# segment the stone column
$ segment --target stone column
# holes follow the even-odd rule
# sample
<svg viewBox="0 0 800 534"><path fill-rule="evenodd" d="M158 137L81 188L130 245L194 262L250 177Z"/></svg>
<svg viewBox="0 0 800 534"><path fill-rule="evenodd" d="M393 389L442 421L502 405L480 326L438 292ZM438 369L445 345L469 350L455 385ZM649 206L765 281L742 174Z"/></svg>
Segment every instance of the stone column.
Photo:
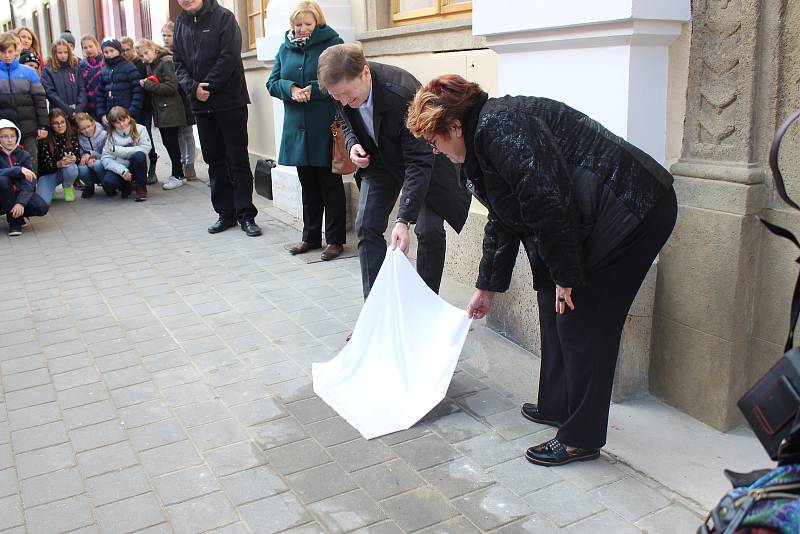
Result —
<svg viewBox="0 0 800 534"><path fill-rule="evenodd" d="M265 22L266 36L257 40L257 59L266 63L269 68L273 65L275 56L284 40L285 33L289 28L289 16L297 5L297 0L270 0ZM302 218L302 207L301 188L295 167L279 165L271 173L274 205L298 218ZM350 0L319 0L318 2L324 13L328 24L337 31L345 42L355 41L355 29L352 24ZM276 148L275 155L279 154L284 113L283 102L272 98Z"/></svg>
<svg viewBox="0 0 800 534"><path fill-rule="evenodd" d="M652 392L714 427L726 430L742 420L735 403L753 380L750 371L754 338L754 301L760 282L758 257L762 243L770 243L756 217L768 207L770 186L764 162L775 125L775 88L780 23L786 2L759 2L755 0L702 0L694 2L688 93L682 158L672 167L680 206L677 227L661 255L655 308L654 341L650 375ZM787 272L797 266L787 262L778 271ZM769 306L780 306L782 299L774 299ZM775 317L788 317L788 307ZM762 291L773 286L769 279ZM776 348L774 358L782 352Z"/></svg>

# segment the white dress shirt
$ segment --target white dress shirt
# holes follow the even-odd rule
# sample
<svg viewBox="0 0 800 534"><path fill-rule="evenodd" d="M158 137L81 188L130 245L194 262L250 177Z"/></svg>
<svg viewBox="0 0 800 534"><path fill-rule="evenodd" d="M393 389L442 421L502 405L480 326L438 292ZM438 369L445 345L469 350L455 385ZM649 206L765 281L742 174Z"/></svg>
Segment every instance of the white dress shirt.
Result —
<svg viewBox="0 0 800 534"><path fill-rule="evenodd" d="M377 146L377 141L375 137L373 118L373 107L372 88L370 85L370 93L368 98L362 105L357 108L368 134Z"/></svg>

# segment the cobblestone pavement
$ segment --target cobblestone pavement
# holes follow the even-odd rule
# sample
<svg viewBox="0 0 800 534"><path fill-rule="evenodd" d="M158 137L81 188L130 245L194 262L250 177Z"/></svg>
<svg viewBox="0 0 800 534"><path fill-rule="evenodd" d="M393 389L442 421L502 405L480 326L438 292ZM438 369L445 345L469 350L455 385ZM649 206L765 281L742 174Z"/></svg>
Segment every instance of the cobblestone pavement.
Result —
<svg viewBox="0 0 800 534"><path fill-rule="evenodd" d="M493 382L485 369L508 363L510 344L476 323L445 402L412 429L367 442L312 393L310 364L329 359L340 349L361 308L357 258L309 265L287 254L282 245L299 237L298 231L268 216L268 203L260 201L264 237L253 239L234 229L213 237L204 228L214 220L205 184L196 182L172 192L155 189L144 204L98 196L69 205L57 199L49 216L33 220L20 239L1 236L0 301L0 532L98 532L348 532L559 532L586 533L693 532L700 520L691 503L612 458L556 469L536 468L521 458L526 447L551 437L552 430L523 420L518 411L520 400Z"/></svg>

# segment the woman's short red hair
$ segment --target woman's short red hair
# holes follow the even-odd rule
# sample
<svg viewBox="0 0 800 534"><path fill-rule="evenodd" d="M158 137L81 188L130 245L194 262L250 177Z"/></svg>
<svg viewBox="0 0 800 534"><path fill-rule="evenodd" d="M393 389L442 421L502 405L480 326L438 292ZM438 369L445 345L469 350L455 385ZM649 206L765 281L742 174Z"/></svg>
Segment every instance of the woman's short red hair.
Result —
<svg viewBox="0 0 800 534"><path fill-rule="evenodd" d="M433 134L445 134L453 123L457 121L463 124L467 115L476 104L482 92L481 88L478 83L471 82L458 75L450 74L435 78L420 88L409 106L406 125L410 132L416 137Z"/></svg>

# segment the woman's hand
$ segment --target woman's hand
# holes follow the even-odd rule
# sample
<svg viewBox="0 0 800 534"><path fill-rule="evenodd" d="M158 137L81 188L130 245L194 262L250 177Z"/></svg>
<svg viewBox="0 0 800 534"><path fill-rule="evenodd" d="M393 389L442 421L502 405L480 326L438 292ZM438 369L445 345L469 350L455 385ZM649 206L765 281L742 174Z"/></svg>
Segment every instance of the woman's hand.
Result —
<svg viewBox="0 0 800 534"><path fill-rule="evenodd" d="M304 88L301 88L295 85L293 85L291 89L291 97L293 101L300 103L304 103L310 101L311 91L311 87L310 85Z"/></svg>
<svg viewBox="0 0 800 534"><path fill-rule="evenodd" d="M407 255L409 247L409 229L408 224L401 222L397 222L395 225L391 234L391 248L394 250L399 247L403 254Z"/></svg>
<svg viewBox="0 0 800 534"><path fill-rule="evenodd" d="M47 138L48 134L48 131L45 129L40 129L38 130L37 131L37 139L39 139L39 140Z"/></svg>
<svg viewBox="0 0 800 534"><path fill-rule="evenodd" d="M572 288L563 288L557 285L556 286L556 300L555 305L556 313L561 314L565 313L568 306L570 310L575 310L575 306L572 300Z"/></svg>
<svg viewBox="0 0 800 534"><path fill-rule="evenodd" d="M81 157L80 161L80 165L85 165L89 164L90 154L86 153L84 153Z"/></svg>
<svg viewBox="0 0 800 534"><path fill-rule="evenodd" d="M488 314L491 308L495 292L485 290L477 289L473 295L467 307L467 313L470 318L475 319L482 319Z"/></svg>
<svg viewBox="0 0 800 534"><path fill-rule="evenodd" d="M24 207L22 204L16 203L11 209L9 213L10 214L12 218L17 218L21 217L24 213Z"/></svg>

